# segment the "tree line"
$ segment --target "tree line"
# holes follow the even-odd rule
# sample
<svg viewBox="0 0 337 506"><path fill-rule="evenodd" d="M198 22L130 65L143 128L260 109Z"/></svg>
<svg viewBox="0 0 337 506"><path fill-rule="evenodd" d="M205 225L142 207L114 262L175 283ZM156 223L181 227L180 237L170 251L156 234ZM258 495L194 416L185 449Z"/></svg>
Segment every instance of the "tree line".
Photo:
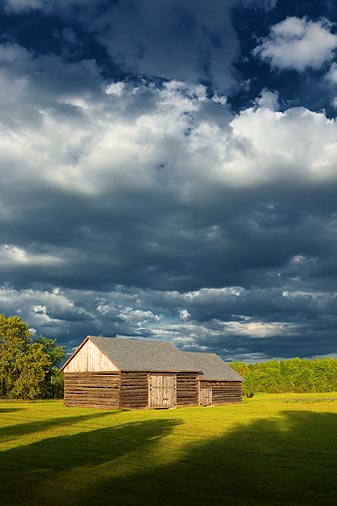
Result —
<svg viewBox="0 0 337 506"><path fill-rule="evenodd" d="M54 398L63 397L63 378L57 367L64 357L64 347L57 345L55 340L49 339L40 335L34 339L27 323L18 316L11 316L7 318L0 313L0 398L19 398L23 399Z"/></svg>
<svg viewBox="0 0 337 506"><path fill-rule="evenodd" d="M243 391L249 398L257 392L274 393L278 393L295 392L299 393L312 392L324 392L337 391L337 359L331 358L323 358L310 360L297 358L283 360L272 360L264 362L249 364L242 362L234 362L230 364L232 368L244 377Z"/></svg>

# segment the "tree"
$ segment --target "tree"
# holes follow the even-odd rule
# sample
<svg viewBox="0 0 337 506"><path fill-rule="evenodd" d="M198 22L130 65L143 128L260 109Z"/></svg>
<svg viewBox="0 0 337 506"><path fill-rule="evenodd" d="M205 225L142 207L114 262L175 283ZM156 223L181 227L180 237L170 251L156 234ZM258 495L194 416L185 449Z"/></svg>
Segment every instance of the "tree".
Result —
<svg viewBox="0 0 337 506"><path fill-rule="evenodd" d="M57 345L55 340L45 338L41 335L34 339L29 329L29 325L18 316L6 317L0 314L0 396L14 398L32 399L57 397L60 392L60 376L57 367L64 355L64 347Z"/></svg>

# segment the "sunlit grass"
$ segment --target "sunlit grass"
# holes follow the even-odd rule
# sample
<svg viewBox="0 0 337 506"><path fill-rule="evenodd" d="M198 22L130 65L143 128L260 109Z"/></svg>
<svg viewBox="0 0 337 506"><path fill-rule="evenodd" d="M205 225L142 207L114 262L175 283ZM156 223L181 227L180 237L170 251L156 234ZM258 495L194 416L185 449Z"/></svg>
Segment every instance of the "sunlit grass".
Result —
<svg viewBox="0 0 337 506"><path fill-rule="evenodd" d="M336 471L337 467L337 393L323 394L261 394L240 404L217 407L168 410L101 411L92 409L65 408L60 401L40 402L0 402L0 502L1 506L24 505L49 506L62 505L87 506L95 504L106 505L234 505L317 505L332 506L337 503Z"/></svg>

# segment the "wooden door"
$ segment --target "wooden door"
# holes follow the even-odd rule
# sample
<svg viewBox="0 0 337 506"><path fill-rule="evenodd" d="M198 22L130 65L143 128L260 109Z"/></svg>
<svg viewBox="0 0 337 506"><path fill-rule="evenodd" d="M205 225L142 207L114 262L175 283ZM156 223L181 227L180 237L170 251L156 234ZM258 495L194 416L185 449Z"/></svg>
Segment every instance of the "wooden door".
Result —
<svg viewBox="0 0 337 506"><path fill-rule="evenodd" d="M201 382L199 385L199 404L202 406L208 406L212 405L212 387L203 385Z"/></svg>
<svg viewBox="0 0 337 506"><path fill-rule="evenodd" d="M153 374L149 376L149 408L167 408L176 407L176 374Z"/></svg>

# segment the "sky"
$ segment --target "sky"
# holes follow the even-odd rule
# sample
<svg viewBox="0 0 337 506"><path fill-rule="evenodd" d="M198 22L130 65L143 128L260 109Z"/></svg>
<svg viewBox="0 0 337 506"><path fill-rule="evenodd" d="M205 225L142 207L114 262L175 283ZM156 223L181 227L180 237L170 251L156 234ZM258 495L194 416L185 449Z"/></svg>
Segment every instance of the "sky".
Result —
<svg viewBox="0 0 337 506"><path fill-rule="evenodd" d="M226 360L260 361L275 358L337 356L337 9L334 1L292 0L19 0L0 1L0 312L8 316L17 314L29 323L33 333L55 339L71 353L88 334L170 341L182 350L214 352Z"/></svg>

